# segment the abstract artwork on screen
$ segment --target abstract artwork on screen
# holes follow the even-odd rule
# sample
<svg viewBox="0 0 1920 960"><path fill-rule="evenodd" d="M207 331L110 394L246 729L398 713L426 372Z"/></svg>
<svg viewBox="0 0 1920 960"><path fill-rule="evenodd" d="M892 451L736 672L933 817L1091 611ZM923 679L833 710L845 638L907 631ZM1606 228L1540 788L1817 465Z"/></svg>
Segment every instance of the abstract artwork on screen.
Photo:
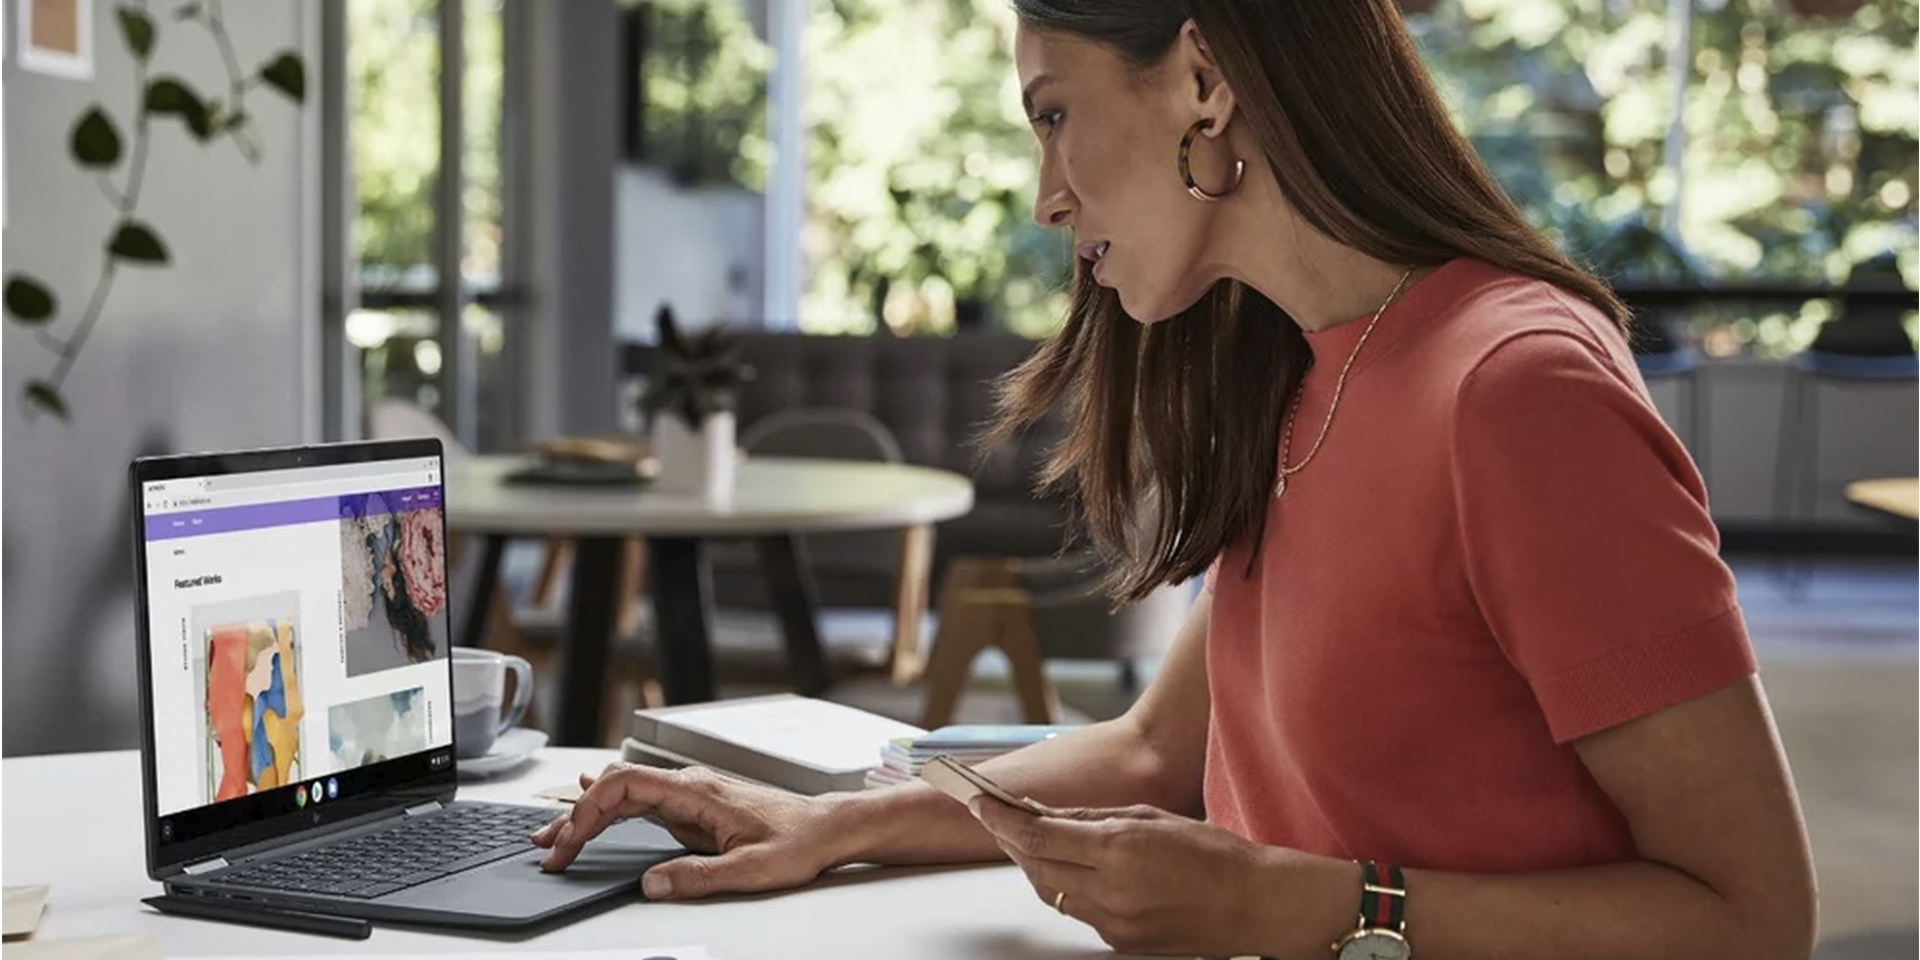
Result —
<svg viewBox="0 0 1920 960"><path fill-rule="evenodd" d="M425 662L444 656L447 649L445 555L442 512L438 507L404 508L387 495L375 493L343 499L341 527L342 585L341 603L345 630L345 667L350 678Z"/></svg>
<svg viewBox="0 0 1920 960"><path fill-rule="evenodd" d="M423 688L416 687L331 707L328 712L329 746L333 769L348 769L410 755L428 749L428 725Z"/></svg>
<svg viewBox="0 0 1920 960"><path fill-rule="evenodd" d="M212 800L218 802L281 786L300 778L300 723L304 714L299 678L295 625L290 617L221 623L206 629L205 702L209 753L207 771Z"/></svg>

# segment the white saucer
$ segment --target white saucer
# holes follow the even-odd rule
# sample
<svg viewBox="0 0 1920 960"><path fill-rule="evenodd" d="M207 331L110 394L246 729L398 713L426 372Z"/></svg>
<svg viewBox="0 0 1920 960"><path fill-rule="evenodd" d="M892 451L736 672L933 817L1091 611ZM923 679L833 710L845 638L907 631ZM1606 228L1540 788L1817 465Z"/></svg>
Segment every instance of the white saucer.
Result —
<svg viewBox="0 0 1920 960"><path fill-rule="evenodd" d="M455 767L461 779L479 779L494 776L511 770L530 760L536 752L548 743L549 735L540 730L521 727L509 730L497 738L488 753L480 757L458 760Z"/></svg>

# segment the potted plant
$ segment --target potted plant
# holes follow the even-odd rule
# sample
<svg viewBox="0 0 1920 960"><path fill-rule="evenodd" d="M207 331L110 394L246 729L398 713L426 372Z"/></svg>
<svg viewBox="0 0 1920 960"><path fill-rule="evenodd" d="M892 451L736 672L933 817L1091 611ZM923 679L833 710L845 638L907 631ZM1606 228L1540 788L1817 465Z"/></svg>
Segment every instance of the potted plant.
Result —
<svg viewBox="0 0 1920 960"><path fill-rule="evenodd" d="M752 377L751 369L739 361L734 339L718 326L688 337L679 330L670 307L663 306L658 315L660 346L658 362L638 403L649 427L654 457L659 465L656 483L661 491L697 495L710 501L723 502L732 496L735 464L735 405L738 387Z"/></svg>

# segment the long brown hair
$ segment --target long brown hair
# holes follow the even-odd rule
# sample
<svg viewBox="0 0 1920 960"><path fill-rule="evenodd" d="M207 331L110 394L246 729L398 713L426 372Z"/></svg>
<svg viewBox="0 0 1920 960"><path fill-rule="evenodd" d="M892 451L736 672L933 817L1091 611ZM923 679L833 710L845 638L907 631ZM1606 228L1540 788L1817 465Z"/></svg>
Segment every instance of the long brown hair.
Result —
<svg viewBox="0 0 1920 960"><path fill-rule="evenodd" d="M1195 22L1290 205L1314 228L1334 241L1389 263L1431 265L1464 255L1547 281L1593 303L1625 330L1630 314L1604 283L1576 266L1529 225L1453 125L1391 0L1012 0L1024 25L1100 41L1143 72L1164 60L1188 18ZM1227 547L1251 532L1256 556L1276 471L1283 412L1312 358L1298 325L1277 305L1235 281L1222 281L1181 315L1144 328L1125 315L1114 292L1094 284L1083 261L1075 269L1069 315L1063 329L1000 382L997 418L983 439L990 450L1062 406L1068 430L1041 473L1040 486L1069 494L1111 570L1109 586L1117 600L1139 599L1158 586L1196 577Z"/></svg>

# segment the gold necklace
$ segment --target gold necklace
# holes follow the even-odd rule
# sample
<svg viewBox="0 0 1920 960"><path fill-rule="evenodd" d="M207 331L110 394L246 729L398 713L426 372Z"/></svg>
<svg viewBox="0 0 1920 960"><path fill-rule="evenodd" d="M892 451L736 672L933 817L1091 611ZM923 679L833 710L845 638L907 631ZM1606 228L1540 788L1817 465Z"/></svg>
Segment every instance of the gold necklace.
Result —
<svg viewBox="0 0 1920 960"><path fill-rule="evenodd" d="M1389 295L1376 311L1348 357L1338 377L1330 405L1321 429L1312 447L1301 462L1291 467L1287 466L1292 431L1303 393L1303 384L1296 384L1294 394L1284 423L1279 473L1273 494L1276 499L1282 496L1286 490L1288 477L1304 469L1317 453L1326 437L1341 397L1345 382L1355 360L1387 308L1398 296L1415 268L1409 267L1401 276Z"/></svg>

